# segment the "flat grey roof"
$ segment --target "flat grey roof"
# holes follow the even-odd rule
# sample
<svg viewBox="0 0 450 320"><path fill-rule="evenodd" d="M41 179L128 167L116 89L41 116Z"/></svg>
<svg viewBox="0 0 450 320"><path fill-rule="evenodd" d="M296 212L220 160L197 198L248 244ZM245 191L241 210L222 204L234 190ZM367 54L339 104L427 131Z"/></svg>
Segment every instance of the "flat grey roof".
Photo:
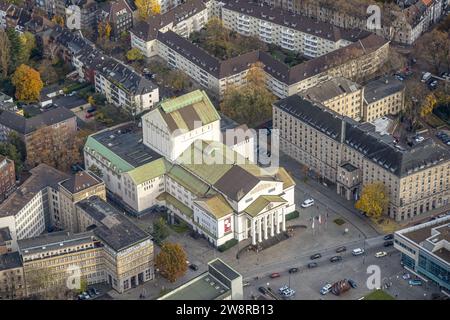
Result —
<svg viewBox="0 0 450 320"><path fill-rule="evenodd" d="M223 262L222 260L218 259L211 261L207 264L212 267L218 271L230 280L234 280L240 277L241 275L239 274L228 265Z"/></svg>
<svg viewBox="0 0 450 320"><path fill-rule="evenodd" d="M200 300L198 301L218 300L230 294L230 289L221 283L207 272L206 272L181 286L181 287L175 289L159 299L164 300Z"/></svg>
<svg viewBox="0 0 450 320"><path fill-rule="evenodd" d="M126 125L103 131L92 136L96 140L135 168L158 159L162 157L162 156L142 143L142 130L133 124L126 124Z"/></svg>
<svg viewBox="0 0 450 320"><path fill-rule="evenodd" d="M56 232L45 234L39 235L41 236L26 239L18 240L18 244L20 251L22 255L32 254L52 250L79 245L92 242L94 236L92 232L88 232L78 233L74 234L69 232L62 231L60 232Z"/></svg>
<svg viewBox="0 0 450 320"><path fill-rule="evenodd" d="M76 205L93 218L97 222L96 227L92 229L95 235L116 251L122 250L135 244L151 238L150 235L142 230L121 213L114 207L97 196L93 196L77 203Z"/></svg>
<svg viewBox="0 0 450 320"><path fill-rule="evenodd" d="M8 253L0 255L0 272L1 270L5 270L22 267L22 261L19 252L11 252L13 253Z"/></svg>
<svg viewBox="0 0 450 320"><path fill-rule="evenodd" d="M346 163L341 166L342 167L348 171L348 172L352 172L356 170L358 168L349 163Z"/></svg>
<svg viewBox="0 0 450 320"><path fill-rule="evenodd" d="M12 239L9 228L7 227L3 228L0 228L0 245L4 245L6 241L11 241Z"/></svg>
<svg viewBox="0 0 450 320"><path fill-rule="evenodd" d="M370 104L398 92L404 90L405 86L402 81L400 81L393 77L389 76L387 77L383 77L379 79L372 81L368 83L364 86L364 98L367 103Z"/></svg>

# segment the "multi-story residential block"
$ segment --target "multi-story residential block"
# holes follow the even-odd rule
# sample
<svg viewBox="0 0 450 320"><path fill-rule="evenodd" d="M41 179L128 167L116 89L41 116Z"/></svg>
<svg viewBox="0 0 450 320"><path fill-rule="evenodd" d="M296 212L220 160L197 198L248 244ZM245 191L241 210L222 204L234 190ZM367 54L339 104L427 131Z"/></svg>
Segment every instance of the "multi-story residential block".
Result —
<svg viewBox="0 0 450 320"><path fill-rule="evenodd" d="M450 198L450 152L429 139L412 147L403 147L396 145L393 137L389 135L381 135L375 131L375 126L369 123L361 124L349 118L339 115L324 107L295 95L274 103L273 122L274 129L279 129L280 149L321 176L337 184L337 193L349 199L358 199L364 185L375 182L382 182L389 192L390 200L386 214L398 221L405 220L439 207L447 206Z"/></svg>
<svg viewBox="0 0 450 320"><path fill-rule="evenodd" d="M341 7L322 5L319 2L309 1L281 0L283 1L267 0L262 0L258 2L269 4L274 7L281 7L293 12L345 28L358 28L362 30L368 30L395 42L410 45L414 43L424 32L428 30L433 23L437 22L444 12L443 8L447 5L447 0L414 0L402 5L399 0L400 9L394 10L387 10L381 13L387 16L381 19L379 28L373 29L368 28L372 25L367 23L367 5L352 0L349 4L353 7L352 14L339 8Z"/></svg>
<svg viewBox="0 0 450 320"><path fill-rule="evenodd" d="M294 197L295 182L283 168L264 169L248 161L249 156L239 154L221 143L222 135L217 121L221 119L203 92L197 91L174 99L166 101L143 117L143 140L138 136L133 137L132 130L124 126L106 130L89 137L85 147L85 163L87 167L95 165L102 171L107 189L118 199L124 203L124 209L134 214L142 214L156 205L164 205L169 209L171 220L182 220L189 224L193 229L207 237L212 244L219 246L232 239L242 240L251 238L254 245L285 230L285 215L295 210ZM185 144L175 143L180 137L180 128L183 139L189 141ZM168 158L163 158L152 149L152 146Z"/></svg>
<svg viewBox="0 0 450 320"><path fill-rule="evenodd" d="M130 30L131 42L132 47L138 48L147 57L151 57L157 54L156 42L156 38L158 31L164 32L170 30L183 37L189 37L192 32L197 31L204 27L207 22L209 17L207 8L202 0L192 0L190 1L184 2L172 9L161 15L158 15L146 21L137 22L134 28Z"/></svg>
<svg viewBox="0 0 450 320"><path fill-rule="evenodd" d="M401 263L406 269L426 282L430 282L435 284L441 289L448 293L450 290L450 240L449 236L450 222L450 215L445 217L403 229L395 232L394 237L394 247L401 252Z"/></svg>
<svg viewBox="0 0 450 320"><path fill-rule="evenodd" d="M153 82L138 74L128 66L111 60L112 64L106 64L101 68L95 70L95 90L101 93L106 97L107 101L119 107L122 107L132 114L137 115L150 108L159 101L159 89Z"/></svg>
<svg viewBox="0 0 450 320"><path fill-rule="evenodd" d="M377 71L387 58L389 43L378 36L370 35L345 47L336 50L312 60L290 67L272 57L270 54L260 51L254 51L223 61L219 60L181 36L170 30L164 32L157 32L156 43L151 50L166 61L170 67L182 70L204 87L221 96L229 85L243 85L246 81L246 75L251 65L259 61L263 63L266 76L266 87L278 97L285 97L308 89L334 77L340 76L355 80L361 80Z"/></svg>
<svg viewBox="0 0 450 320"><path fill-rule="evenodd" d="M301 53L308 57L317 57L323 55L350 44L365 36L369 33L356 29L352 30L342 28L304 16L299 15L279 8L274 8L264 4L260 4L244 0L226 1L222 9L221 17L225 27L246 36L253 36L258 38L262 41L271 44L275 44L285 49Z"/></svg>
<svg viewBox="0 0 450 320"><path fill-rule="evenodd" d="M243 300L243 283L242 276L236 271L220 259L216 259L209 262L207 271L173 290L157 300L239 300Z"/></svg>
<svg viewBox="0 0 450 320"><path fill-rule="evenodd" d="M154 275L153 266L153 244L149 235L137 227L113 207L97 196L77 202L76 211L77 219L81 233L55 232L19 241L19 251L22 258L28 295L39 293L43 288L34 287L34 275L43 272L50 274L51 283L44 284L50 287L65 285L69 277L75 274L89 284L106 282L120 293L152 279Z"/></svg>
<svg viewBox="0 0 450 320"><path fill-rule="evenodd" d="M13 112L5 110L0 113L0 140L6 140L8 136L11 132L15 132L25 142L26 151L28 155L35 154L39 154L48 144L49 139L57 141L62 145L71 137L77 133L77 118L73 112L63 107L57 107L42 111L34 107L36 114L28 118ZM44 135L40 134L43 128L52 128L52 135ZM29 163L30 166L35 166L35 163Z"/></svg>
<svg viewBox="0 0 450 320"><path fill-rule="evenodd" d="M17 240L29 238L37 236L50 228L51 224L51 217L57 215L59 211L59 201L58 182L68 179L68 175L44 164L40 165L30 170L31 176L0 205L0 228L8 227L11 237L11 247L13 251L17 250Z"/></svg>
<svg viewBox="0 0 450 320"><path fill-rule="evenodd" d="M100 9L97 16L98 20L104 23L108 23L111 27L111 39L118 40L124 33L126 34L133 26L133 11L129 4L126 0L115 0L113 1L104 2L100 4Z"/></svg>
<svg viewBox="0 0 450 320"><path fill-rule="evenodd" d="M21 258L18 252L8 253L0 254L0 300L17 299L23 298L25 295L25 285L23 269L22 262Z"/></svg>
<svg viewBox="0 0 450 320"><path fill-rule="evenodd" d="M0 154L0 203L6 198L15 190L16 179L14 161L11 160Z"/></svg>
<svg viewBox="0 0 450 320"><path fill-rule="evenodd" d="M405 85L400 81L392 77L384 77L370 82L364 86L364 100L362 117L364 121L371 122L376 119L388 114L396 115L397 114L404 109L405 99Z"/></svg>
<svg viewBox="0 0 450 320"><path fill-rule="evenodd" d="M337 77L310 88L300 94L302 96L312 101L322 104L336 113L349 117L356 120L360 120L362 116L363 100L363 90L361 86L345 78Z"/></svg>
<svg viewBox="0 0 450 320"><path fill-rule="evenodd" d="M95 176L92 172L86 171L80 171L66 180L59 182L59 205L60 203L58 214L52 217L52 225L59 229L63 229L75 233L80 231L78 225L77 216L75 212L75 205L80 201L88 198L92 196L97 196L106 201L106 190L104 182L100 178Z"/></svg>

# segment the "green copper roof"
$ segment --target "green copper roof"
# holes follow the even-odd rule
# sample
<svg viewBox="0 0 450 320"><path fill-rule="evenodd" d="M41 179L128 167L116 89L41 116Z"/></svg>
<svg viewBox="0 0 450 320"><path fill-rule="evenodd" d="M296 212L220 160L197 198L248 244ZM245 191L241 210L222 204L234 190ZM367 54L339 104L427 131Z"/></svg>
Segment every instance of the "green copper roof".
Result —
<svg viewBox="0 0 450 320"><path fill-rule="evenodd" d="M112 165L116 167L118 171L122 172L126 172L134 169L134 167L109 149L96 140L91 136L89 136L85 145L85 149L86 148L93 150L94 150L102 156L110 161Z"/></svg>
<svg viewBox="0 0 450 320"><path fill-rule="evenodd" d="M215 193L210 188L210 186L189 172L185 169L177 165L175 165L168 171L167 175L188 190L198 196L203 196L210 193Z"/></svg>
<svg viewBox="0 0 450 320"><path fill-rule="evenodd" d="M193 210L191 209L180 201L168 193L164 192L157 197L156 200L161 201L165 201L167 205L171 205L185 215L191 218L193 218Z"/></svg>
<svg viewBox="0 0 450 320"><path fill-rule="evenodd" d="M142 184L144 182L167 173L171 165L165 158L160 158L137 168L128 172L129 175L136 185Z"/></svg>
<svg viewBox="0 0 450 320"><path fill-rule="evenodd" d="M284 203L288 201L279 196L273 196L265 195L259 197L251 204L247 207L244 211L252 217L256 217L262 210L272 202Z"/></svg>
<svg viewBox="0 0 450 320"><path fill-rule="evenodd" d="M213 216L215 219L220 219L232 213L233 213L233 209L224 198L222 195L218 194L212 197L199 199L195 201L198 205L206 210L208 214Z"/></svg>

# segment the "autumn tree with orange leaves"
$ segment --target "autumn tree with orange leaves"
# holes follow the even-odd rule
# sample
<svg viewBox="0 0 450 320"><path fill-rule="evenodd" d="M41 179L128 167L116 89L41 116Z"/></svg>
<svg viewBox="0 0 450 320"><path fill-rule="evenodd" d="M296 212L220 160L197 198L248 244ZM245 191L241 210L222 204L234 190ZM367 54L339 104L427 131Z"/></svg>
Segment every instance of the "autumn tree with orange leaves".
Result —
<svg viewBox="0 0 450 320"><path fill-rule="evenodd" d="M187 266L186 262L187 258L186 254L180 244L172 243L164 243L162 246L161 251L156 257L156 265L159 270L163 276L169 280L170 282L174 282L185 274L187 270Z"/></svg>
<svg viewBox="0 0 450 320"><path fill-rule="evenodd" d="M24 64L21 64L14 73L12 77L12 83L15 87L16 91L15 96L17 100L25 102L34 102L39 101L40 93L43 87L43 83L40 76L40 73L34 69Z"/></svg>

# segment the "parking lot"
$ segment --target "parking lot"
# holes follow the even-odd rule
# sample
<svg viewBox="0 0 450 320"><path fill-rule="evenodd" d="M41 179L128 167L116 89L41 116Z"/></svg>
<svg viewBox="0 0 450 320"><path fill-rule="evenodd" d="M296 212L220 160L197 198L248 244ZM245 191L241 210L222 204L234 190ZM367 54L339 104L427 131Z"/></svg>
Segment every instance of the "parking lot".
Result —
<svg viewBox="0 0 450 320"><path fill-rule="evenodd" d="M356 300L370 293L374 289L369 289L366 283L370 275L367 271L368 266L379 266L381 273L381 285L386 292L395 298L403 300L410 299L430 299L432 293L439 293L438 288L424 282L422 286L412 286L408 284L408 280L403 279L402 276L406 271L400 264L400 254L393 249L388 249L373 248L366 251L366 256L352 256L348 250L345 254L341 254L343 258L341 262L330 263L329 256L323 256L321 259L313 260L318 262L318 267L310 269L306 266L307 262L299 263L298 272L290 274L287 270L280 270L280 277L273 279L268 276L264 276L257 279L248 279L249 285L244 288L244 295L246 299L251 299L255 296L261 295L258 289L260 287L270 288L277 298L284 299L278 292L279 288L287 285L295 291L295 295L289 298L297 300L333 300L337 299L352 300ZM343 293L339 296L329 293L325 295L320 294L321 288L327 283L331 284L344 279L352 279L357 284L357 288L352 288L348 291ZM376 258L375 253L381 250L385 250L388 255L381 258ZM385 288L385 283L392 283L389 288ZM272 295L265 295L270 299Z"/></svg>

